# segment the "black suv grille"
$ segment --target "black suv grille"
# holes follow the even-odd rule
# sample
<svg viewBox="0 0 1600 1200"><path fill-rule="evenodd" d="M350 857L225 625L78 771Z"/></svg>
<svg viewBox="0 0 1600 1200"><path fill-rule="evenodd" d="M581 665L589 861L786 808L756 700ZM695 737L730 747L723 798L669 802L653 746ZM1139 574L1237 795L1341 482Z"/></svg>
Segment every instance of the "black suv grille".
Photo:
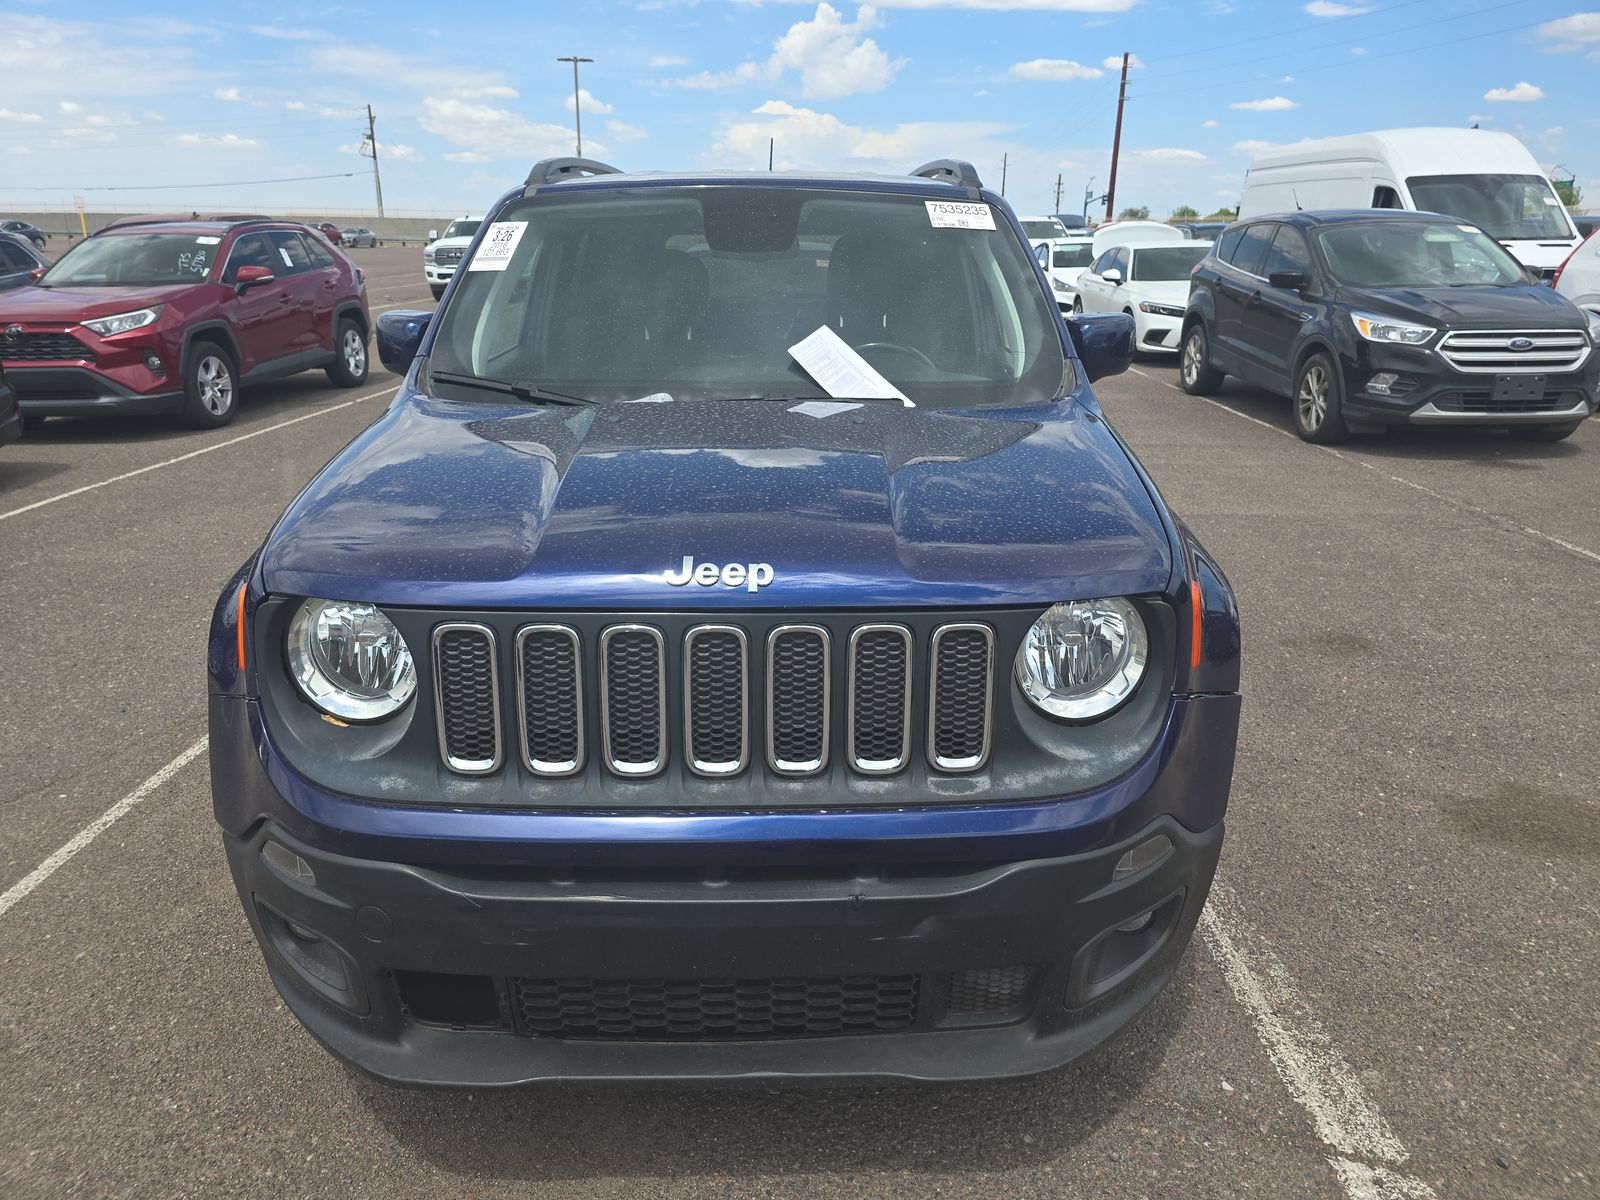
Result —
<svg viewBox="0 0 1600 1200"><path fill-rule="evenodd" d="M985 625L945 626L936 635L933 659L933 696L931 704L929 740L935 765L947 769L971 769L986 760L989 747L989 716L992 669L993 632Z"/></svg>
<svg viewBox="0 0 1600 1200"><path fill-rule="evenodd" d="M601 683L606 762L614 771L626 775L652 775L664 764L665 712L665 677L664 644L658 630L642 626L612 626L601 637Z"/></svg>
<svg viewBox="0 0 1600 1200"><path fill-rule="evenodd" d="M434 638L434 665L439 703L441 749L450 767L461 772L478 773L495 770L500 764L499 700L493 635L486 627L471 625L445 625L436 630Z"/></svg>
<svg viewBox="0 0 1600 1200"><path fill-rule="evenodd" d="M901 626L863 626L853 634L850 652L851 763L860 772L873 774L894 772L904 766L908 758L909 727L910 633Z"/></svg>
<svg viewBox="0 0 1600 1200"><path fill-rule="evenodd" d="M512 978L512 996L522 1027L534 1036L608 1040L721 1040L814 1037L902 1032L916 1024L921 979L914 975L748 979L594 979Z"/></svg>
<svg viewBox="0 0 1600 1200"><path fill-rule="evenodd" d="M11 362L65 361L95 361L95 355L85 343L66 333L24 333L14 338L0 334L0 360Z"/></svg>

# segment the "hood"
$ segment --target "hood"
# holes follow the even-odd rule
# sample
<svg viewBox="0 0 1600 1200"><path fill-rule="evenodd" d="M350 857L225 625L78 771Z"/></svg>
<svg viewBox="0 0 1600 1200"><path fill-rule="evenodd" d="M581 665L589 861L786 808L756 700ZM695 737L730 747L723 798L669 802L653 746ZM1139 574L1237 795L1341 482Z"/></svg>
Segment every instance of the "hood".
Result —
<svg viewBox="0 0 1600 1200"><path fill-rule="evenodd" d="M1483 328L1520 328L1585 329L1585 319L1569 301L1544 285L1501 287L1452 287L1417 289L1344 289L1341 300L1377 315L1424 321L1435 326L1456 329Z"/></svg>
<svg viewBox="0 0 1600 1200"><path fill-rule="evenodd" d="M1500 244L1521 264L1539 271L1552 270L1561 264L1581 239L1568 238L1560 241L1545 239L1541 240L1521 239L1504 240Z"/></svg>
<svg viewBox="0 0 1600 1200"><path fill-rule="evenodd" d="M0 325L10 322L25 323L75 324L83 320L125 312L163 303L175 295L189 291L197 285L184 283L160 286L120 287L25 287L7 293L0 300Z"/></svg>
<svg viewBox="0 0 1600 1200"><path fill-rule="evenodd" d="M1068 401L1021 410L952 412L871 404L821 417L792 412L784 402L669 402L557 408L456 402L404 393L384 417L344 450L295 500L269 538L261 559L265 586L271 592L418 606L643 609L889 606L904 603L957 606L1016 605L1164 590L1173 565L1163 520L1128 456L1092 407ZM699 564L771 567L766 586L671 584L689 558Z"/></svg>
<svg viewBox="0 0 1600 1200"><path fill-rule="evenodd" d="M475 235L461 237L439 238L423 247L427 250L435 250L441 248L459 248L464 250L472 245Z"/></svg>
<svg viewBox="0 0 1600 1200"><path fill-rule="evenodd" d="M1190 280L1186 278L1182 280L1166 281L1134 281L1126 285L1127 289L1138 299L1182 308L1186 306L1190 292Z"/></svg>

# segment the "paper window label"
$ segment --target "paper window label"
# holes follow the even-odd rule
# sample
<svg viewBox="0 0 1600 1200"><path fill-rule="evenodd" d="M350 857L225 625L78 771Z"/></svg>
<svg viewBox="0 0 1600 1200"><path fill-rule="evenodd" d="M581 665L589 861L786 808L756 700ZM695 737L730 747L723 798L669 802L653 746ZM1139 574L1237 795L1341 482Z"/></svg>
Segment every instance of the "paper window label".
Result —
<svg viewBox="0 0 1600 1200"><path fill-rule="evenodd" d="M987 203L936 201L925 201L931 225L935 228L952 228L974 230L995 230L996 226L992 210Z"/></svg>
<svg viewBox="0 0 1600 1200"><path fill-rule="evenodd" d="M527 227L527 221L493 222L468 267L469 271L505 271Z"/></svg>
<svg viewBox="0 0 1600 1200"><path fill-rule="evenodd" d="M876 370L853 348L825 324L790 348L789 353L829 396L839 399L899 399L907 407L914 407L913 403Z"/></svg>

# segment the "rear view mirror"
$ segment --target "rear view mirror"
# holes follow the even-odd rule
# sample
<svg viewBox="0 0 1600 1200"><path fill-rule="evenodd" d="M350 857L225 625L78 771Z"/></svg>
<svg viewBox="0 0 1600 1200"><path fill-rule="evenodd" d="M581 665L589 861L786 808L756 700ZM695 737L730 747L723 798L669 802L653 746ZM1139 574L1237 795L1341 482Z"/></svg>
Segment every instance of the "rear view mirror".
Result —
<svg viewBox="0 0 1600 1200"><path fill-rule="evenodd" d="M238 267L235 277L235 286L242 292L251 286L263 284L274 280L275 276L272 270L267 267L252 265Z"/></svg>
<svg viewBox="0 0 1600 1200"><path fill-rule="evenodd" d="M376 331L378 354L385 368L392 373L402 376L406 374L417 354L433 313L425 310L397 310L378 315Z"/></svg>
<svg viewBox="0 0 1600 1200"><path fill-rule="evenodd" d="M1268 282L1273 288L1285 290L1298 291L1304 289L1308 283L1306 272L1295 270L1275 271L1269 273Z"/></svg>
<svg viewBox="0 0 1600 1200"><path fill-rule="evenodd" d="M1136 330L1133 318L1124 313L1075 314L1066 323L1084 370L1091 382L1125 372L1133 362Z"/></svg>
<svg viewBox="0 0 1600 1200"><path fill-rule="evenodd" d="M1101 277L1106 281L1115 285L1120 285L1123 281L1123 275L1120 269L1115 267L1111 267L1102 272Z"/></svg>

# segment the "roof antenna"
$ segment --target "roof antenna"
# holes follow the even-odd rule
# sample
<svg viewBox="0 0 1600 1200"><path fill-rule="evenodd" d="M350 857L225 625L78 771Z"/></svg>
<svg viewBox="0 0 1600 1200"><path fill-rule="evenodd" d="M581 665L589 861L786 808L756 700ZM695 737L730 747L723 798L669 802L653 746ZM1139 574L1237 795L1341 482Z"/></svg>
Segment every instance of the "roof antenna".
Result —
<svg viewBox="0 0 1600 1200"><path fill-rule="evenodd" d="M1298 200L1297 189L1291 188L1291 193L1295 203L1295 207L1297 212L1304 210Z"/></svg>

